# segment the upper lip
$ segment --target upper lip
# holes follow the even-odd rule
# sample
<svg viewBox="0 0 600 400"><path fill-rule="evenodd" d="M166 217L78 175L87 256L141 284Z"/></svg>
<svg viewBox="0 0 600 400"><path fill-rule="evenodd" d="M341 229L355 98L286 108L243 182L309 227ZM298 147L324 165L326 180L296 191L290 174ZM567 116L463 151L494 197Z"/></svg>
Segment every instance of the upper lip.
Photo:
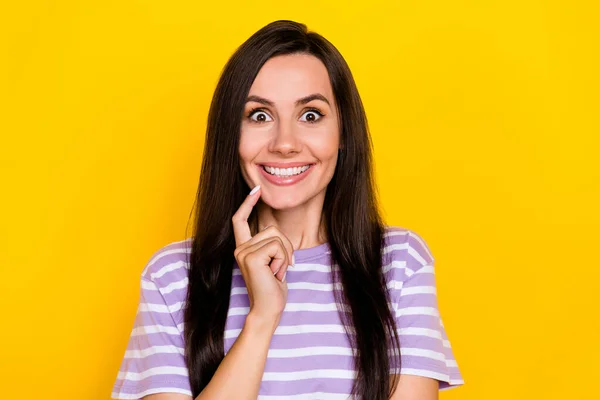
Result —
<svg viewBox="0 0 600 400"><path fill-rule="evenodd" d="M314 163L308 162L293 162L289 163L275 162L270 162L268 163L261 163L258 165L265 166L266 166L274 168L289 168L300 167L308 165L312 165Z"/></svg>

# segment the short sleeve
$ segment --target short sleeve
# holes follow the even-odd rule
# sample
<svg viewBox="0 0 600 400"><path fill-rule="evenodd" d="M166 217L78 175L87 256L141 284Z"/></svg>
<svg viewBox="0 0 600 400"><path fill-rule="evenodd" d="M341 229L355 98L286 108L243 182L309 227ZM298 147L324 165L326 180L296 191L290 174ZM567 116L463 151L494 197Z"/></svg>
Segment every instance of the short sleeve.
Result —
<svg viewBox="0 0 600 400"><path fill-rule="evenodd" d="M127 348L113 389L111 399L140 399L145 396L157 393L180 393L192 396L184 354L184 342L182 333L173 316L174 308L180 308L180 305L174 306L167 303L163 295L154 281L143 276L141 280L141 291L139 304L133 328L131 332Z"/></svg>
<svg viewBox="0 0 600 400"><path fill-rule="evenodd" d="M439 312L435 276L434 259L427 245L420 236L407 229L404 242L400 245L396 245L397 250L392 252L395 266L392 290L392 304L400 341L401 374L422 376L437 379L441 390L464 384Z"/></svg>

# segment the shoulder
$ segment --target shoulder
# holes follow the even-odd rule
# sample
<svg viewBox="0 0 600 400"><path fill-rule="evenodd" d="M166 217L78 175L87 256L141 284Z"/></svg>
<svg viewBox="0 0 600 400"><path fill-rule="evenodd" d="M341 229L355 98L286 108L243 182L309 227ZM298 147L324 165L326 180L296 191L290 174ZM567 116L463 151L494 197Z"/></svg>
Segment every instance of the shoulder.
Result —
<svg viewBox="0 0 600 400"><path fill-rule="evenodd" d="M189 256L191 251L192 241L192 237L184 240L169 243L156 250L150 257L141 274L142 284L153 286L164 294L173 292L178 289L187 289L189 268Z"/></svg>
<svg viewBox="0 0 600 400"><path fill-rule="evenodd" d="M409 275L426 266L433 266L435 260L429 246L423 237L416 232L407 228L398 226L385 226L383 238L382 253L383 258L382 263L383 266L396 267L405 269Z"/></svg>

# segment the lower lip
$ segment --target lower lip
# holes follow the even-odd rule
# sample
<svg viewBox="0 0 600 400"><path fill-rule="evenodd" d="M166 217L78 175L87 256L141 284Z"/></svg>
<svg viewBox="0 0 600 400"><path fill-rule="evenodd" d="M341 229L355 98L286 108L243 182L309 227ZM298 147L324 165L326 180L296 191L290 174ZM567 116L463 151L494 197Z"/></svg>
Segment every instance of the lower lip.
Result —
<svg viewBox="0 0 600 400"><path fill-rule="evenodd" d="M258 166L260 170L263 175L269 182L279 186L286 186L295 184L304 179L312 170L315 165L311 164L308 169L301 173L300 174L287 177L279 177L275 175L272 175L265 171L262 166Z"/></svg>

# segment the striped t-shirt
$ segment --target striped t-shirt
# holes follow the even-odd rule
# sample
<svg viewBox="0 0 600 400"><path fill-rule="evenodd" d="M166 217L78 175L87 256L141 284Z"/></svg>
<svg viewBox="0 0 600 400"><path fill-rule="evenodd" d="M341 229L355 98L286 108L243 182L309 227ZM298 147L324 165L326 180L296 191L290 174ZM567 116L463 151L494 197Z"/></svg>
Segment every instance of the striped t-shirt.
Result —
<svg viewBox="0 0 600 400"><path fill-rule="evenodd" d="M286 306L271 341L258 398L271 400L306 399L344 400L349 398L355 373L351 347L337 310L333 290L340 290L339 286L333 287L329 244L325 243L314 247L294 251L295 265L287 270L288 294ZM150 394L168 392L192 395L184 357L183 310L188 284L189 255L191 247L191 239L170 243L154 253L141 274L141 296L132 332L112 393L112 399L139 399ZM439 380L441 389L461 385L463 381L452 352L438 309L434 269L434 259L425 241L413 231L398 227L386 227L382 264L401 343L401 374L424 376ZM225 354L231 348L242 328L249 310L249 301L246 287L238 265L234 263L230 304L225 329L224 342Z"/></svg>

